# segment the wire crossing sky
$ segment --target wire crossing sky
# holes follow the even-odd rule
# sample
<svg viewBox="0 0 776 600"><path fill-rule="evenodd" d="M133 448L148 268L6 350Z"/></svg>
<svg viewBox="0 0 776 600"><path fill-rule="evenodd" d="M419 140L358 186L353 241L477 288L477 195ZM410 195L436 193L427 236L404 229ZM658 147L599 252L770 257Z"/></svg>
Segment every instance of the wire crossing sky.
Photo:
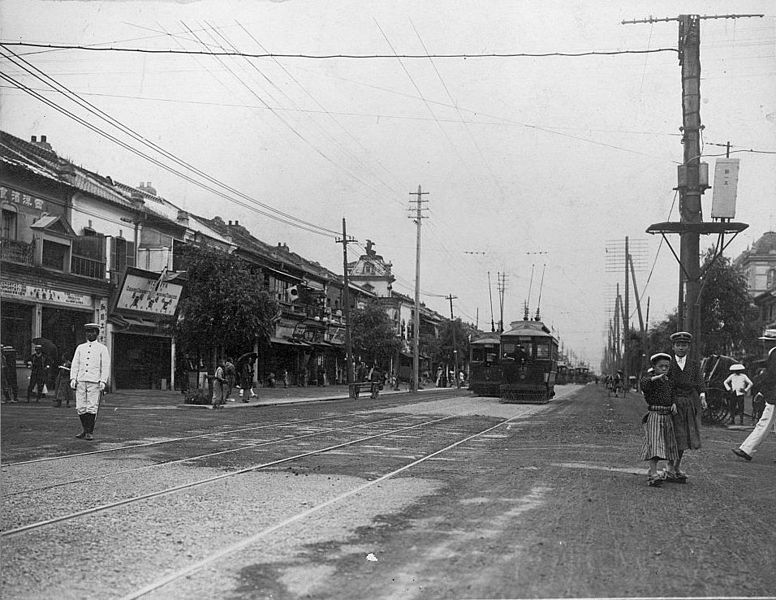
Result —
<svg viewBox="0 0 776 600"><path fill-rule="evenodd" d="M455 295L455 313L489 331L491 318L487 272L504 274L504 320L522 319L523 303L536 304L538 282L530 273L544 271L541 314L565 345L596 368L605 342L611 290L621 278L605 270L605 248L610 240L643 240L649 269L637 275L642 302L649 298L653 324L675 309L679 268L661 240L644 233L649 224L678 218L674 200L678 165L682 163L681 88L676 21L621 25L653 15L670 19L698 8L689 2L486 1L431 0L421 3L338 0L316 3L298 1L102 2L0 0L3 15L0 102L1 128L22 138L45 134L57 153L124 184L150 180L161 195L187 212L238 221L269 245L286 241L292 250L339 273L342 251L335 239L343 216L356 240L372 240L376 251L393 264L397 291L413 296L415 228L407 216L409 194L419 186L429 192L421 258L423 301L442 314L450 313L444 296ZM776 187L776 18L770 2L741 0L734 12L765 14L761 19L701 22L703 159L713 169L716 158L727 154L741 159L737 220L751 225L725 252L734 257L776 224L772 190ZM728 2L709 0L702 8L708 14L731 12ZM708 218L713 189L703 196L703 215ZM702 251L717 240L703 237Z"/></svg>

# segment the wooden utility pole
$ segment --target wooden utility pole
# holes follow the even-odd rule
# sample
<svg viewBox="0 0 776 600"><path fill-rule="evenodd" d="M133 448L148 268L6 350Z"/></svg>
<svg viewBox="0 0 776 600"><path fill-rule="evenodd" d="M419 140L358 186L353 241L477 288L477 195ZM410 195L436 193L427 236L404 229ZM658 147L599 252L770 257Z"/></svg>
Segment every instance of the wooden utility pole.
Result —
<svg viewBox="0 0 776 600"><path fill-rule="evenodd" d="M629 389L630 363L630 314L629 291L630 286L629 277L629 239L627 235L625 238L625 258L624 262L625 274L625 288L624 305L623 328L623 351L624 355L623 366L624 389Z"/></svg>
<svg viewBox="0 0 776 600"><path fill-rule="evenodd" d="M354 396L353 388L350 384L354 382L351 332L349 286L348 260L347 257L347 244L356 242L355 238L348 238L346 231L346 220L343 216L342 223L342 238L335 240L343 245L343 268L344 276L343 311L345 319L345 336L346 358L346 377L349 389L349 395Z"/></svg>
<svg viewBox="0 0 776 600"><path fill-rule="evenodd" d="M679 166L678 188L680 195L680 228L676 230L680 235L680 280L677 311L684 330L693 334L695 342L690 349L695 357L701 346L699 305L700 281L700 233L707 233L703 226L701 196L708 187L708 171L702 169L700 139L702 127L700 115L700 21L704 19L732 19L765 16L761 14L698 15L686 14L671 18L652 18L621 22L627 24L679 21L678 54L681 68L683 124L682 128L683 164Z"/></svg>
<svg viewBox="0 0 776 600"><path fill-rule="evenodd" d="M453 349L454 371L457 383L458 371L458 358L456 342L455 321L453 309L453 299L457 299L457 297L450 294L445 298L449 300L450 306L451 332L452 330L452 343Z"/></svg>
<svg viewBox="0 0 776 600"><path fill-rule="evenodd" d="M415 215L410 215L416 224L417 230L416 253L416 266L415 289L413 320L413 368L411 386L411 392L417 392L419 385L419 362L420 314L420 278L421 256L421 227L422 219L426 218L422 213L423 209L423 203L428 201L421 198L429 192L422 192L419 184L417 192L410 193L411 196L414 195L418 197L409 203L415 204Z"/></svg>

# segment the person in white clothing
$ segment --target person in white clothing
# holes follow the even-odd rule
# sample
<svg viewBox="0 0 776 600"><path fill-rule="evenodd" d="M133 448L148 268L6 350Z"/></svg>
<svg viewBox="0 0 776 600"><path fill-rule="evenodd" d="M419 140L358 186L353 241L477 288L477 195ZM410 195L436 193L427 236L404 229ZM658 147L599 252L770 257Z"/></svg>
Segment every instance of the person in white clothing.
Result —
<svg viewBox="0 0 776 600"><path fill-rule="evenodd" d="M80 439L92 440L95 423L100 401L100 395L105 389L110 376L110 358L107 346L97 341L100 328L99 323L87 323L84 327L87 341L78 346L73 357L70 372L70 385L76 392L76 410L81 422L83 431L75 436Z"/></svg>
<svg viewBox="0 0 776 600"><path fill-rule="evenodd" d="M744 365L740 364L734 364L729 368L730 374L723 383L724 388L730 393L730 405L731 409L730 424L734 423L736 414L739 414L740 424L743 424L744 410L744 400L745 396L750 390L753 384L746 374Z"/></svg>
<svg viewBox="0 0 776 600"><path fill-rule="evenodd" d="M776 412L775 408L776 400L776 346L769 351L765 373L756 378L754 389L759 393L763 395L766 403L762 416L751 433L739 447L731 450L739 457L751 462L753 456L770 431L776 431Z"/></svg>

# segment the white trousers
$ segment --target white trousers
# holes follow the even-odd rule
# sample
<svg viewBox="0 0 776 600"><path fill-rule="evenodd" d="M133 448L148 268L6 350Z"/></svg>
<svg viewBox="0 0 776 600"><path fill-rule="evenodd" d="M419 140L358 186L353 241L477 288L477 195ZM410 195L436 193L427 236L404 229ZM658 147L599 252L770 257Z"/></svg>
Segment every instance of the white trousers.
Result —
<svg viewBox="0 0 776 600"><path fill-rule="evenodd" d="M775 406L771 404L766 404L762 416L751 433L741 445L740 449L751 456L757 451L757 448L767 436L767 435L776 425L776 413Z"/></svg>
<svg viewBox="0 0 776 600"><path fill-rule="evenodd" d="M76 385L75 393L76 401L76 408L77 414L81 415L87 413L97 414L99 406L100 396L101 392L98 383L79 381Z"/></svg>

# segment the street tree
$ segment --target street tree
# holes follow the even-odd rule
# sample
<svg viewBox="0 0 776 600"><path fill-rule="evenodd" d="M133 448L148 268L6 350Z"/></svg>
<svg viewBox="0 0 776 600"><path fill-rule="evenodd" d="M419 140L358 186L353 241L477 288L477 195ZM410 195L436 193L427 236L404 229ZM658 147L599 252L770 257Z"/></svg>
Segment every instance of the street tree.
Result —
<svg viewBox="0 0 776 600"><path fill-rule="evenodd" d="M714 260L714 248L707 250L702 269L703 276L700 299L701 331L701 343L698 349L700 357L712 354L741 355L756 353L757 343L760 328L757 309L751 301L745 276L727 257L719 256ZM673 312L661 322L651 328L648 335L650 352L668 351L671 347L670 335L682 328L677 312Z"/></svg>
<svg viewBox="0 0 776 600"><path fill-rule="evenodd" d="M359 355L369 364L376 364L386 367L392 358L396 356L401 346L401 342L396 333L394 325L384 308L379 302L373 301L366 304L363 308L352 310L350 314L351 328L351 339L354 352Z"/></svg>
<svg viewBox="0 0 776 600"><path fill-rule="evenodd" d="M243 260L228 254L195 246L186 246L182 255L188 278L185 297L181 302L178 322L175 327L176 338L184 350L201 356L220 346L228 354L236 355L253 349L255 342L267 343L280 307L263 286L261 279L251 272L250 266Z"/></svg>

